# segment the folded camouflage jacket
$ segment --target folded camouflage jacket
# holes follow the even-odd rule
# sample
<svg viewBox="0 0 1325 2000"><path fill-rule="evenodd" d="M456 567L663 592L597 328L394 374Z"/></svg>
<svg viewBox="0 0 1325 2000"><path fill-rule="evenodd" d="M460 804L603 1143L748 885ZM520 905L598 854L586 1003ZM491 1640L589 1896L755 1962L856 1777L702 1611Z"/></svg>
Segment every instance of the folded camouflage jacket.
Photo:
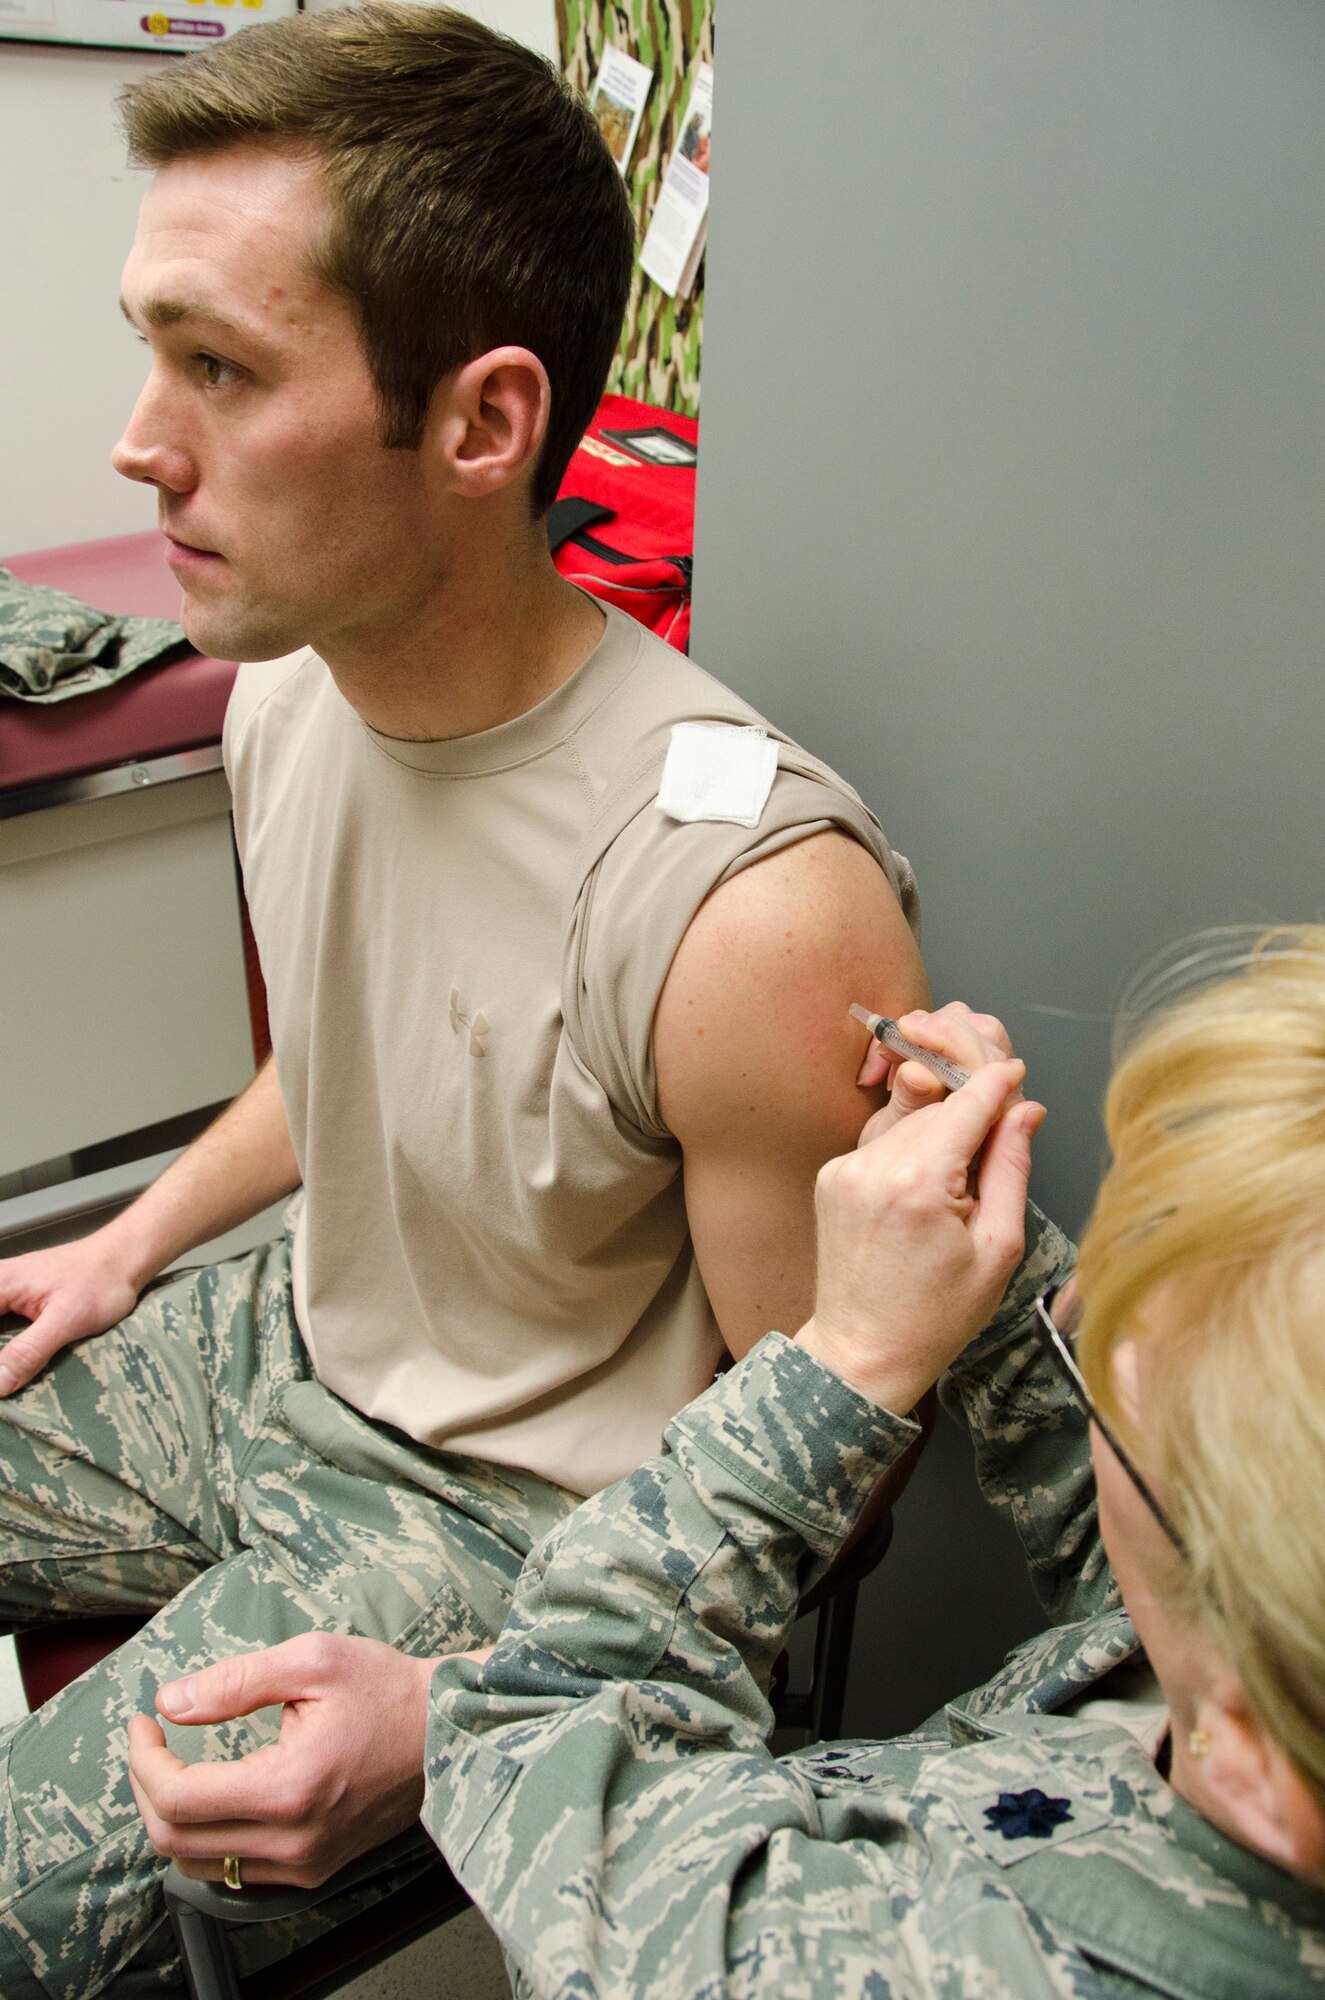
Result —
<svg viewBox="0 0 1325 2000"><path fill-rule="evenodd" d="M504 1634L487 1663L444 1661L433 1676L424 1822L503 1942L517 1995L710 2000L1109 2000L1156 1993L1180 2000L1292 2000L1325 1989L1325 1897L1225 1838L1174 1794L1128 1729L1059 1712L1139 1649L1100 1545L1085 1424L1031 1332L1034 1296L1068 1268L1071 1246L1033 1211L1030 1250L998 1316L952 1372L947 1390L970 1424L985 1495L1014 1519L1054 1628L1016 1650L993 1680L902 1740L819 1746L778 1759L765 1748L767 1676L805 1589L836 1555L873 1484L904 1450L915 1428L867 1402L795 1345L773 1334L670 1425L663 1455L577 1509L528 1560Z"/></svg>
<svg viewBox="0 0 1325 2000"><path fill-rule="evenodd" d="M148 663L169 659L191 650L180 626L164 619L110 615L54 588L22 582L0 566L0 694L31 703L55 703L111 685Z"/></svg>

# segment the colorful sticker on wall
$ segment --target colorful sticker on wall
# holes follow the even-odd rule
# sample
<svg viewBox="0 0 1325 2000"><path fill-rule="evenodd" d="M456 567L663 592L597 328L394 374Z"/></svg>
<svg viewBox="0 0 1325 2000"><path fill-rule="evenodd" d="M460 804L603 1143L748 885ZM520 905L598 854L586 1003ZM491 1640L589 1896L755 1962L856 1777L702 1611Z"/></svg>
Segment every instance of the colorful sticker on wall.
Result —
<svg viewBox="0 0 1325 2000"><path fill-rule="evenodd" d="M713 102L713 66L706 62L699 63L678 142L669 160L639 257L640 267L663 291L673 297L686 297L693 288L706 241Z"/></svg>
<svg viewBox="0 0 1325 2000"><path fill-rule="evenodd" d="M161 52L186 52L226 37L257 22L298 12L298 0L167 0L167 5L143 7L143 0L0 0L0 39L26 39L40 42L149 49Z"/></svg>
<svg viewBox="0 0 1325 2000"><path fill-rule="evenodd" d="M610 44L605 47L590 98L590 108L622 176L626 174L653 79L653 71Z"/></svg>

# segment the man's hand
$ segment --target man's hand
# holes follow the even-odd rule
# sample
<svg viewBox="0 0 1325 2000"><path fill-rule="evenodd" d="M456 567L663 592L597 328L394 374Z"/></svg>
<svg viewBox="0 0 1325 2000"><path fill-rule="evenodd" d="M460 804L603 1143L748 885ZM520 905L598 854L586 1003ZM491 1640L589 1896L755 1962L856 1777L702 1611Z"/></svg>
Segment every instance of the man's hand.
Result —
<svg viewBox="0 0 1325 2000"><path fill-rule="evenodd" d="M279 1739L245 1757L225 1763L186 1764L170 1751L157 1721L139 1715L129 1721L130 1779L152 1843L192 1878L221 1880L224 1856L239 1858L245 1884L282 1883L314 1888L357 1856L403 1830L418 1817L422 1805L428 1681L436 1661L415 1659L374 1640L313 1632L259 1653L233 1657L159 1690L156 1708L174 1724L205 1724L240 1716L270 1704L284 1704Z"/></svg>
<svg viewBox="0 0 1325 2000"><path fill-rule="evenodd" d="M136 1305L140 1283L102 1231L78 1241L0 1261L0 1313L18 1313L32 1322L0 1348L0 1396L7 1396L30 1381L60 1349L105 1330L125 1317Z"/></svg>
<svg viewBox="0 0 1325 2000"><path fill-rule="evenodd" d="M109 1329L131 1312L144 1285L185 1252L251 1218L300 1182L274 1063L270 1056L244 1091L135 1202L94 1234L69 1245L0 1262L0 1314L18 1313L32 1322L0 1349L0 1396L9 1395L32 1379L62 1348Z"/></svg>
<svg viewBox="0 0 1325 2000"><path fill-rule="evenodd" d="M1022 1254L1031 1139L1045 1116L1043 1107L1020 1098L1024 1064L1005 1060L987 1062L951 1097L890 1123L887 1108L869 1122L856 1152L827 1163L816 1183L819 1274L814 1314L798 1335L799 1342L876 1403L899 1413L908 1412L991 1317Z"/></svg>

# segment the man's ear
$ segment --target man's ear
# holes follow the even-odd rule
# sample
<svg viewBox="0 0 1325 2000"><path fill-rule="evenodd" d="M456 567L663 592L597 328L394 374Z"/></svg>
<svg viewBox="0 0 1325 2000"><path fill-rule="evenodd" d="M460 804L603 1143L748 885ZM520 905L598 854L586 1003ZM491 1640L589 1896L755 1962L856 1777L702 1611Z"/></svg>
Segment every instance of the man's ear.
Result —
<svg viewBox="0 0 1325 2000"><path fill-rule="evenodd" d="M551 404L550 384L543 363L528 349L508 345L491 350L463 365L437 387L429 420L431 453L448 489L463 498L481 499L532 473L546 434Z"/></svg>

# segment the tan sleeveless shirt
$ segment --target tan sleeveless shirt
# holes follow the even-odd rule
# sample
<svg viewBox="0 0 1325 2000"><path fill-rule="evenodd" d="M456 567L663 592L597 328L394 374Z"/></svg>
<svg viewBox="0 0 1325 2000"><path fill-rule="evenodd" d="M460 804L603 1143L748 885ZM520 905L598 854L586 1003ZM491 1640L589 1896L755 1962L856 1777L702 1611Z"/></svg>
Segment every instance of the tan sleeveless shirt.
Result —
<svg viewBox="0 0 1325 2000"><path fill-rule="evenodd" d="M603 639L577 672L540 705L497 728L464 738L419 744L381 737L364 725L311 651L240 670L224 735L246 889L268 991L276 1065L306 1198L295 1246L295 1312L318 1376L338 1396L428 1445L524 1467L584 1494L623 1474L656 1450L665 1421L710 1380L722 1347L689 1244L677 1146L658 1118L651 1052L652 1015L677 943L708 891L754 859L836 824L876 853L914 922L914 884L867 811L839 778L778 737L780 766L758 827L671 821L654 804L672 725L681 719L760 723L746 704L620 613L610 610Z"/></svg>

